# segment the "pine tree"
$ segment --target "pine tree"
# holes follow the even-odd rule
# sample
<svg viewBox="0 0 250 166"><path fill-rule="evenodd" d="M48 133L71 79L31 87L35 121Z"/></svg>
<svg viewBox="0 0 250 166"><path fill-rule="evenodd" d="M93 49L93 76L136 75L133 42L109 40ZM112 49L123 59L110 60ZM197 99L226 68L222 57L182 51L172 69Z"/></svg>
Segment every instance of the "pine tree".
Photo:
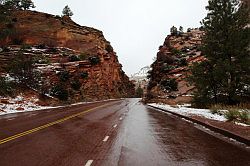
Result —
<svg viewBox="0 0 250 166"><path fill-rule="evenodd" d="M3 29L0 32L0 39L2 39L11 34L11 32L12 32L10 27L11 25L11 21L9 17L11 12L12 6L10 4L6 3L6 0L1 0L0 3L0 24L1 24Z"/></svg>
<svg viewBox="0 0 250 166"><path fill-rule="evenodd" d="M177 29L175 26L172 26L170 30L172 36L173 35L177 35L178 30Z"/></svg>
<svg viewBox="0 0 250 166"><path fill-rule="evenodd" d="M202 25L204 28L206 36L203 39L203 51L206 61L194 65L192 69L192 76L190 76L190 82L196 86L197 90L195 94L195 101L207 103L211 101L212 98L214 102L226 102L229 104L233 104L237 102L241 102L243 100L239 96L250 95L246 93L250 88L250 61L249 48L250 44L249 11L249 6L237 0L209 0L209 4L206 8L208 11L207 17L202 20Z"/></svg>
<svg viewBox="0 0 250 166"><path fill-rule="evenodd" d="M20 7L25 10L27 10L31 8L35 8L34 3L30 0L21 0L21 3Z"/></svg>
<svg viewBox="0 0 250 166"><path fill-rule="evenodd" d="M12 9L21 9L21 0L5 0L4 5L11 6Z"/></svg>
<svg viewBox="0 0 250 166"><path fill-rule="evenodd" d="M182 33L183 33L183 27L181 25L179 28L179 32Z"/></svg>
<svg viewBox="0 0 250 166"><path fill-rule="evenodd" d="M68 16L69 17L73 16L73 12L71 10L68 5L66 5L63 10L62 12L63 16Z"/></svg>
<svg viewBox="0 0 250 166"><path fill-rule="evenodd" d="M10 8L5 5L5 1L4 0L0 0L0 23L7 21L6 20L7 15L8 17L8 10Z"/></svg>
<svg viewBox="0 0 250 166"><path fill-rule="evenodd" d="M14 57L9 65L7 70L10 75L16 80L20 87L21 86L23 88L31 87L36 89L39 85L41 77L40 76L40 72L36 71L34 66L35 62L33 57L29 55L24 54L24 49L21 49Z"/></svg>
<svg viewBox="0 0 250 166"><path fill-rule="evenodd" d="M12 9L27 10L31 8L35 8L34 3L33 4L32 0L2 0L3 4L6 6L11 6Z"/></svg>
<svg viewBox="0 0 250 166"><path fill-rule="evenodd" d="M142 98L143 96L143 88L142 90L141 86L138 86L137 90L136 88L135 96L139 98Z"/></svg>

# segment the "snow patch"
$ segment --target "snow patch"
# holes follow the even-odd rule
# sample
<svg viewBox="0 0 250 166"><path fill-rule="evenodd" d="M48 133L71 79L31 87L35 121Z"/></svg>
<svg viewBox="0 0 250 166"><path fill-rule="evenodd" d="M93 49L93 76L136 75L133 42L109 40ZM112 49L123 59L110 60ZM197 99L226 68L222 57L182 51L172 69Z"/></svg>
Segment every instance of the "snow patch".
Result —
<svg viewBox="0 0 250 166"><path fill-rule="evenodd" d="M244 124L245 123L235 122L235 124L240 125L246 127L250 127L250 125Z"/></svg>
<svg viewBox="0 0 250 166"><path fill-rule="evenodd" d="M0 110L2 110L2 112L0 112L0 115L11 114L11 113L26 112L38 110L40 110L52 108L54 107L46 107L37 105L31 102L25 102L21 104L1 104L0 106Z"/></svg>
<svg viewBox="0 0 250 166"><path fill-rule="evenodd" d="M203 117L214 120L221 121L225 122L227 120L223 115L213 114L211 113L209 109L201 109L189 108L185 107L190 105L177 105L177 107L173 107L169 105L163 104L152 103L147 105L152 106L159 108L172 112L180 114L186 116L190 116L195 115Z"/></svg>
<svg viewBox="0 0 250 166"><path fill-rule="evenodd" d="M62 106L54 106L56 107L48 106L41 106L35 103L40 100L34 97L33 97L29 99L26 99L21 95L14 98L4 98L0 96L0 99L6 99L8 100L8 104L4 104L0 103L0 116L3 115L16 113L25 112L35 111L51 109L58 108L62 108L69 107L77 105L92 103L95 103L107 101L113 101L118 99L110 99L98 101L90 102L83 102L75 103L70 105ZM52 96L47 95L47 96L52 97Z"/></svg>

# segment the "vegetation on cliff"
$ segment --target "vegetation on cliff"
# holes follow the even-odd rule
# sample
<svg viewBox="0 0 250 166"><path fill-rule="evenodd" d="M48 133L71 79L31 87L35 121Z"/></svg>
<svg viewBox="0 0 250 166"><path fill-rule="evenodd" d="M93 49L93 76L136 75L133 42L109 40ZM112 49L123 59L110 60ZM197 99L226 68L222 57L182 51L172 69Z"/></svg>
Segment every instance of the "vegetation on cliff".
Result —
<svg viewBox="0 0 250 166"><path fill-rule="evenodd" d="M68 5L66 5L63 10L62 12L63 16L68 16L69 17L73 16L73 12L71 10Z"/></svg>
<svg viewBox="0 0 250 166"><path fill-rule="evenodd" d="M170 30L171 34L167 36L163 45L159 47L159 51L156 58L154 63L151 66L151 70L149 70L148 75L149 81L147 89L147 99L159 100L163 102L168 102L171 104L186 102L190 102L191 95L192 89L195 87L188 85L186 78L190 72L189 67L195 62L202 61L203 57L200 50L201 44L201 39L204 33L201 29L193 29L189 28L188 32L183 32L183 28L181 26L178 30L174 25Z"/></svg>
<svg viewBox="0 0 250 166"><path fill-rule="evenodd" d="M181 26L179 29L174 26L169 30L171 34L167 36L163 45L159 47L159 51L156 58L155 62L151 65L151 69L148 76L149 80L147 91L147 99L152 101L163 102L170 104L189 103L192 98L195 104L203 107L208 106L214 103L229 104L235 104L249 101L250 93L250 65L249 48L250 44L249 17L249 7L244 3L238 0L210 0L207 8L209 12L207 16L202 22L202 27L194 29L188 28L186 33Z"/></svg>
<svg viewBox="0 0 250 166"><path fill-rule="evenodd" d="M235 104L249 100L250 94L250 59L249 55L250 37L250 30L249 26L250 22L248 6L237 0L210 0L207 7L208 13L207 17L201 22L206 34L203 38L202 43L202 50L206 59L205 61L193 65L191 73L190 81L196 88L194 98L195 104L204 105L215 103Z"/></svg>

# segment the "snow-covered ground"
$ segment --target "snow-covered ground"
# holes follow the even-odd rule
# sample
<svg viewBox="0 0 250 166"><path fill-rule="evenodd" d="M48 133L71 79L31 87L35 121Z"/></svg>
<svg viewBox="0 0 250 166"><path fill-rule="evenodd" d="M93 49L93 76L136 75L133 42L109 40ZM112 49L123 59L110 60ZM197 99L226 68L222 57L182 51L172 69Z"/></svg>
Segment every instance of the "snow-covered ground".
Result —
<svg viewBox="0 0 250 166"><path fill-rule="evenodd" d="M225 115L214 114L213 115L209 109L204 109L188 108L189 104L179 105L175 106L175 107L165 104L156 103L152 103L147 105L152 106L166 110L170 112L172 112L186 116L192 116L194 115L204 117L208 119L210 119L224 122L228 120L223 116ZM250 125L245 124L237 122L235 124L243 126L250 126ZM228 111L226 110L220 110L223 111Z"/></svg>
<svg viewBox="0 0 250 166"><path fill-rule="evenodd" d="M8 104L0 104L0 115L3 115L12 113L25 112L39 110L52 108L54 107L50 107L40 106L37 104L35 103L39 100L35 98L32 98L28 100L24 99L24 97L20 96L15 97L17 98L6 98L4 99L8 99Z"/></svg>
<svg viewBox="0 0 250 166"><path fill-rule="evenodd" d="M94 102L83 102L75 103L70 105L62 106L51 107L47 106L41 106L35 103L39 100L35 98L25 99L25 98L21 96L17 96L16 98L6 98L4 99L8 99L8 104L4 104L0 103L0 116L3 115L14 113L25 112L33 111L44 110L48 109L65 107L77 105L91 103L96 103ZM109 99L107 100L97 101L95 102L100 102L105 101L116 100L114 99ZM1 100L1 96L0 98Z"/></svg>
<svg viewBox="0 0 250 166"><path fill-rule="evenodd" d="M187 105L178 105L175 107L173 107L169 105L163 104L159 104L154 103L150 104L147 105L149 105L166 110L172 112L177 113L183 115L190 116L195 115L204 117L210 119L220 121L226 121L226 119L223 115L213 114L211 113L209 109L199 109L191 108L187 108Z"/></svg>

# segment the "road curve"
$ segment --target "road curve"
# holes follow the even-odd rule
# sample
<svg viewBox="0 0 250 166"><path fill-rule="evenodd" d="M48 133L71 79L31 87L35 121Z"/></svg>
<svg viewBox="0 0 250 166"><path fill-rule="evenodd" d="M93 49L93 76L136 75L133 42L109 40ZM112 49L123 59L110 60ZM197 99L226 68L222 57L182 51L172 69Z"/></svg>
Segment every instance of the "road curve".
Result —
<svg viewBox="0 0 250 166"><path fill-rule="evenodd" d="M250 165L250 150L246 147L234 143L217 137L196 125L185 121L179 118L153 109L146 106L139 102L139 99L124 99L124 100L104 102L74 106L52 110L40 111L2 116L0 118L0 166L7 166L85 166L95 165L98 166L153 166L157 165L162 166L170 165L185 166L201 165L212 166L246 166Z"/></svg>

